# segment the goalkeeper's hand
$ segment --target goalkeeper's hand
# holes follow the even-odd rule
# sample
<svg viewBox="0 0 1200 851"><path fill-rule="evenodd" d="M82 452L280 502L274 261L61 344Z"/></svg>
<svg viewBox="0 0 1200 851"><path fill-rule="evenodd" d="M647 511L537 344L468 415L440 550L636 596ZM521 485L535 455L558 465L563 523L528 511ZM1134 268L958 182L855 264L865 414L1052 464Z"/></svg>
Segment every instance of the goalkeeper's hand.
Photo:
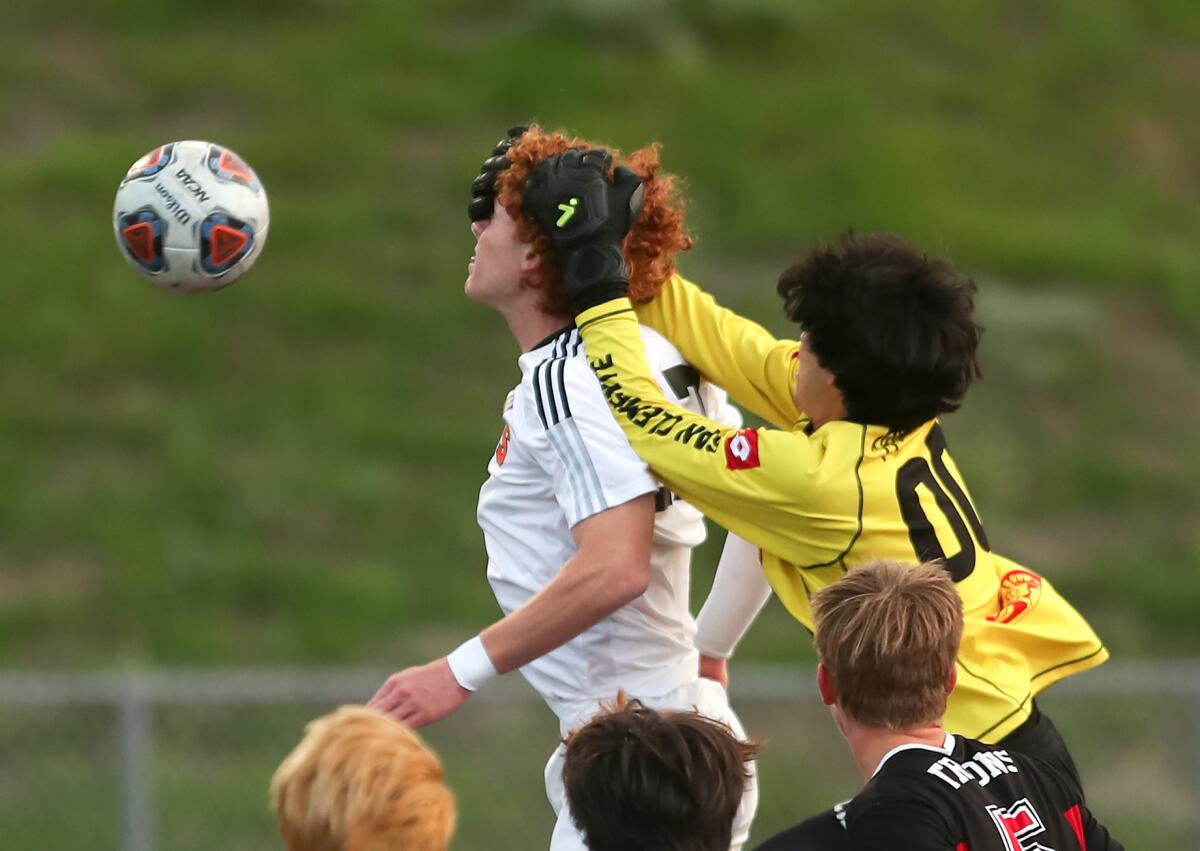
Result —
<svg viewBox="0 0 1200 851"><path fill-rule="evenodd" d="M638 175L624 165L616 168L612 184L607 179L613 160L608 150L571 148L560 155L547 158L535 167L523 189L523 205L553 246L570 300L581 311L610 299L626 295L629 287L629 274L621 244L642 210L644 187Z"/></svg>
<svg viewBox="0 0 1200 851"><path fill-rule="evenodd" d="M471 200L468 206L468 214L471 222L486 220L492 218L497 189L496 180L499 174L509 166L508 151L519 142L523 134L529 129L529 125L515 125L508 130L505 138L497 143L488 159L484 161L479 174L474 180L471 187Z"/></svg>

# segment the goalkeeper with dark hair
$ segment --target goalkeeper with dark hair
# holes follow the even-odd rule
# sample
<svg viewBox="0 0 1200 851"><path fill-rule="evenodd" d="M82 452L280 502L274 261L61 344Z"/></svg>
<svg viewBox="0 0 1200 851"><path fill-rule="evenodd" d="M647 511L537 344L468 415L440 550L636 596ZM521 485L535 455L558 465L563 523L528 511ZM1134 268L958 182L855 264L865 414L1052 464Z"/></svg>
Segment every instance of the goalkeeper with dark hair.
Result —
<svg viewBox="0 0 1200 851"><path fill-rule="evenodd" d="M636 308L627 300L622 240L638 213L639 180L595 151L570 151L542 163L525 186L525 205L552 242L578 313L576 320L611 409L636 451L668 487L726 528L761 548L761 567L774 592L797 620L812 631L811 594L868 561L940 562L955 582L966 612L957 683L945 718L948 730L1052 760L1078 775L1054 724L1036 710L1035 695L1061 678L1101 664L1109 654L1088 624L1040 575L992 552L978 513L949 450L937 417L956 410L979 371L975 357L980 331L974 319L975 284L943 259L930 258L896 235L847 235L838 245L819 247L782 273L777 286L789 317L800 326L799 340L778 340L760 326L717 305L712 297L675 275L652 300ZM672 403L650 377L637 327L639 320L664 334L702 374L775 428L731 429ZM839 843L840 830L831 813L812 821L809 848Z"/></svg>

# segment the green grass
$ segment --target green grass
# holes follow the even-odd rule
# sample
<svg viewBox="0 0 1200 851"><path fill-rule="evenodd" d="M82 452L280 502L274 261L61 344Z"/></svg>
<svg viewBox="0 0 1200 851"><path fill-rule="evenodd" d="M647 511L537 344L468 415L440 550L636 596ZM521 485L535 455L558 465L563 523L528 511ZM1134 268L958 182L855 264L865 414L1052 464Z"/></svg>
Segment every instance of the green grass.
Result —
<svg viewBox="0 0 1200 851"><path fill-rule="evenodd" d="M1186 533L1195 513L1196 359L1197 173L1188 156L1200 133L1196 111L1178 109L1200 79L1199 18L1186 4L1099 3L946 5L917 14L872 1L830 9L809 3L491 4L216 4L207 23L178 4L57 2L9 4L0 15L0 192L17 202L0 235L10 274L0 321L0 528L7 592L0 600L0 660L7 664L240 663L408 658L401 648L466 633L493 614L472 507L517 353L501 323L460 295L470 243L462 214L465 187L487 147L509 122L532 117L630 148L658 138L668 166L686 175L699 246L683 267L738 308L774 323L773 275L796 249L847 227L897 229L954 258L984 281L985 382L947 428L998 547L1046 570L1131 652L1195 651L1196 552ZM256 166L269 189L274 219L264 259L244 283L211 298L180 298L153 291L119 262L107 221L113 187L128 162L156 143L182 137L214 138L234 147ZM804 639L769 625L750 641L754 656L786 659ZM1065 526L1080 548L1038 546ZM1103 548L1085 532L1101 524Z"/></svg>
<svg viewBox="0 0 1200 851"><path fill-rule="evenodd" d="M115 849L120 845L120 776L117 760L118 749L116 713L106 707L38 707L34 710L5 707L0 708L0 750L6 769L0 783L0 831L14 847L85 847Z"/></svg>

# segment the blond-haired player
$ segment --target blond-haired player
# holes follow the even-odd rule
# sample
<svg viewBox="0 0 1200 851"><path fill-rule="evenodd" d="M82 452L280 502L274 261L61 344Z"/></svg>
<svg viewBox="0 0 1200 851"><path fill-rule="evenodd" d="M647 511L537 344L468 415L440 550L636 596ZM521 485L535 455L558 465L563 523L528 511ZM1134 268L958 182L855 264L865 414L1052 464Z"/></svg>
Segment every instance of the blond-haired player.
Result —
<svg viewBox="0 0 1200 851"><path fill-rule="evenodd" d="M412 729L375 711L356 706L345 706L308 724L302 741L283 761L271 780L271 797L287 851L446 851L454 831L456 814L455 796L443 783L443 767L437 756Z"/></svg>

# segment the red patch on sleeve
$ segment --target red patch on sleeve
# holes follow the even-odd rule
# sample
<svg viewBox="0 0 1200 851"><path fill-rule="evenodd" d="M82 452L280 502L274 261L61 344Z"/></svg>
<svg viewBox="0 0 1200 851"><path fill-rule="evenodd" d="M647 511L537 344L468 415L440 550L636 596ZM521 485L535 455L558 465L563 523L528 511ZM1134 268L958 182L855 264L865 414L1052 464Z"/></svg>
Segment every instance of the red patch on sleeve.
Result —
<svg viewBox="0 0 1200 851"><path fill-rule="evenodd" d="M505 463L508 451L511 434L510 427L506 424L503 431L495 452L495 456L498 464L502 465Z"/></svg>
<svg viewBox="0 0 1200 851"><path fill-rule="evenodd" d="M757 429L742 429L733 434L726 443L726 456L728 469L733 470L755 468L760 466L759 450L758 441L759 437Z"/></svg>
<svg viewBox="0 0 1200 851"><path fill-rule="evenodd" d="M1064 813L1066 819L1072 828L1079 840L1082 851L1086 851L1087 847L1084 831L1083 819L1080 805L1076 804Z"/></svg>

